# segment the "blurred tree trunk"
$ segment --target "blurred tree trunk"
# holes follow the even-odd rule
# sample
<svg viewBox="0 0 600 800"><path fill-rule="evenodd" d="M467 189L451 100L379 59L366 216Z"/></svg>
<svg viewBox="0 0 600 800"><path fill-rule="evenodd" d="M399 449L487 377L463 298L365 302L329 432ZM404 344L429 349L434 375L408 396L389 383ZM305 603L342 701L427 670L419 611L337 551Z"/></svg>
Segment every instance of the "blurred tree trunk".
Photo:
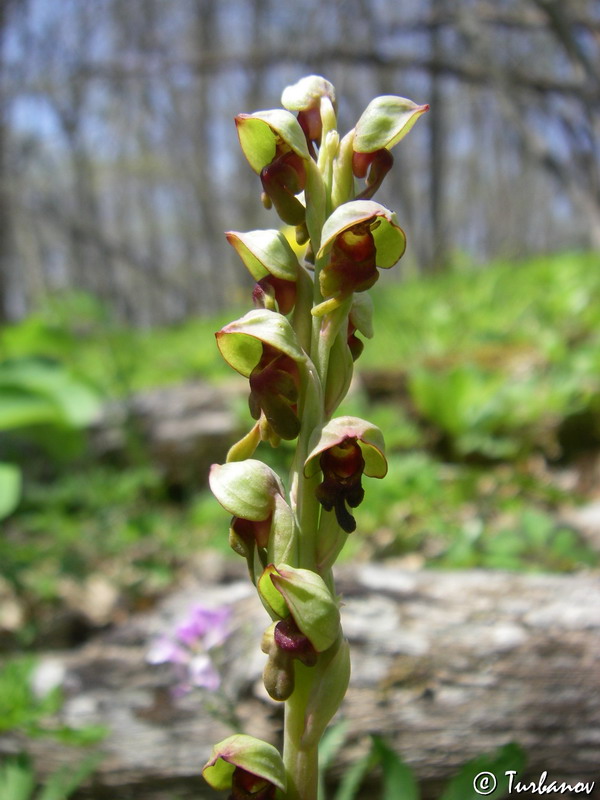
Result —
<svg viewBox="0 0 600 800"><path fill-rule="evenodd" d="M245 178L240 180L239 190L236 195L238 217L248 220L249 224L259 227L261 223L261 213L259 199L262 188L258 179L253 179L251 169L238 149L237 157L240 174ZM268 70L264 64L259 63L249 75L244 107L240 108L240 112L252 113L257 110L261 104ZM249 39L259 51L268 45L265 39L265 30L268 16L269 6L268 0L252 0L252 28Z"/></svg>
<svg viewBox="0 0 600 800"><path fill-rule="evenodd" d="M96 155L90 142L91 107L94 101L90 71L87 65L88 53L96 28L105 21L102 10L92 4L74 4L69 9L69 23L75 26L78 34L72 50L67 58L62 54L50 49L47 41L41 41L40 46L48 51L47 57L50 63L50 79L56 81L50 100L67 147L65 155L69 190L67 196L58 198L52 204L66 223L65 237L69 251L69 270L72 276L72 288L84 289L110 302L115 296L114 287L115 263L105 259L102 249L97 246L98 238L102 238L104 229L101 217L97 175L100 159ZM56 33L61 31L62 18L54 21Z"/></svg>
<svg viewBox="0 0 600 800"><path fill-rule="evenodd" d="M576 32L579 22L577 11L585 7L585 3L566 4L560 0L532 0L533 5L541 11L544 16L548 29L564 52L565 57L582 77L582 89L574 95L579 95L582 102L582 113L577 116L567 110L558 115L562 122L563 133L571 145L574 157L566 161L557 158L546 144L535 139L527 128L520 127L521 137L532 156L556 178L560 186L570 186L575 202L589 221L589 246L600 250L600 125L597 119L597 113L600 106L600 63L591 55ZM588 21L593 22L592 14L589 12ZM596 30L596 42L600 41Z"/></svg>
<svg viewBox="0 0 600 800"><path fill-rule="evenodd" d="M431 59L430 88L430 110L428 116L430 131L430 205L431 227L430 269L436 272L441 270L448 262L448 249L446 217L445 180L445 145L448 134L444 110L445 94L443 83L443 54L442 27L437 21L444 15L446 0L431 0L432 20L430 38Z"/></svg>
<svg viewBox="0 0 600 800"><path fill-rule="evenodd" d="M216 81L208 71L196 77L195 109L192 117L196 122L191 138L195 160L191 163L193 195L199 215L199 225L192 248L197 257L188 264L188 278L189 294L188 313L194 313L223 305L227 287L227 272L220 261L219 253L222 249L216 245L221 242L223 234L220 222L219 205L221 198L221 187L217 184L216 176L219 167L217 155L211 139L213 134L214 108L217 98ZM194 12L195 44L199 60L207 52L218 51L219 44L217 4L211 0L196 0Z"/></svg>
<svg viewBox="0 0 600 800"><path fill-rule="evenodd" d="M10 7L14 4L14 0L0 0L0 325L8 320L9 311L8 304L8 293L12 262L14 256L11 205L9 195L9 182L7 156L8 137L7 120L8 91L6 77L5 48L5 42L8 25L8 15Z"/></svg>
<svg viewBox="0 0 600 800"><path fill-rule="evenodd" d="M156 324L215 309L237 297L249 283L222 234L223 229L277 226L275 212L266 213L259 204L260 184L238 151L232 119L236 113L276 105L283 86L310 72L321 72L338 88L341 131L349 130L374 94L400 94L431 105L431 111L394 153L396 164L377 199L397 210L408 232L412 260L433 270L445 267L452 252L461 251L471 260L522 256L533 251L600 246L600 10L597 0L506 0L501 4L488 0L429 0L428 4L347 0L343 3L278 4L275 0L238 0L229 4L203 0L166 4L159 0L46 3L42 0L0 0L0 225L0 317L6 315L7 293L31 307L38 296L57 288L83 288L101 295L118 315L139 324Z"/></svg>

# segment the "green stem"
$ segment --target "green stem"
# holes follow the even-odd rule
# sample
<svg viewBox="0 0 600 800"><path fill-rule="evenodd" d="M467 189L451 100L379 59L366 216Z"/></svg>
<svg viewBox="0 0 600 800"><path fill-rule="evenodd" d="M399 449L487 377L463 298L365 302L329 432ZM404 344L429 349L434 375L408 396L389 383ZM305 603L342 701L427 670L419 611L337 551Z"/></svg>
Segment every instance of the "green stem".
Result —
<svg viewBox="0 0 600 800"><path fill-rule="evenodd" d="M325 397L330 349L349 311L350 301L327 319L312 317L312 329L309 334L300 318L301 314L307 313L307 319L311 320L309 301L303 287L300 309L293 325L298 331L303 330L303 345L308 348L309 360L304 382L304 391L299 410L302 424L290 477L290 502L294 510L298 548L298 566L318 572L318 535L321 510L315 491L320 479L319 474L309 478L304 477L304 464L309 454L313 432L321 430L325 420ZM319 664L309 669L296 660L294 667L295 677L295 690L286 702L285 713L283 759L287 775L286 800L316 800L318 792L318 738L312 737L307 743L307 707L322 678L323 668L330 664L321 653ZM338 145L335 130L335 112L329 100L323 100L321 108L323 121L323 146L320 151L318 165L310 163L306 195L307 207L307 225L315 258L319 250L321 229L326 218L331 211L331 188L333 177L333 164ZM315 259L313 294L312 301L315 306L323 301L320 291L319 274L327 259L326 255ZM326 572L328 584L333 589L331 572L327 567Z"/></svg>
<svg viewBox="0 0 600 800"><path fill-rule="evenodd" d="M320 506L315 495L315 489L318 482L318 476L308 479L304 477L304 465L309 453L312 433L322 426L324 399L320 380L312 361L308 361L303 382L303 393L300 405L302 423L290 474L290 503L295 515L298 546L298 562L297 566L314 570L316 561L316 536L319 525L319 516Z"/></svg>
<svg viewBox="0 0 600 800"><path fill-rule="evenodd" d="M306 706L314 678L314 668L305 668L297 663L295 672L296 676L296 689L286 703L285 715L283 759L287 775L287 787L286 800L315 800L318 792L318 743L308 748L302 747L302 739L305 728L305 712Z"/></svg>
<svg viewBox="0 0 600 800"><path fill-rule="evenodd" d="M286 800L316 800L318 789L318 746L308 750L301 750L289 747L289 737L286 737L284 751L284 763L288 779Z"/></svg>

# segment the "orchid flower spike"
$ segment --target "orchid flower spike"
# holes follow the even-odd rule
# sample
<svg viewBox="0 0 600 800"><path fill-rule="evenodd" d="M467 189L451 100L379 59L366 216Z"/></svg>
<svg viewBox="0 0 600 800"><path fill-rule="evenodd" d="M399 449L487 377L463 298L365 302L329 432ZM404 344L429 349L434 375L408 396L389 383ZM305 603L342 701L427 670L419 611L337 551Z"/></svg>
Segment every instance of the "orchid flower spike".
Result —
<svg viewBox="0 0 600 800"><path fill-rule="evenodd" d="M254 309L216 332L217 345L225 361L248 381L250 413L256 424L227 451L226 463L212 465L209 481L215 497L231 516L229 538L232 548L246 559L251 577L270 622L260 645L266 657L262 681L271 698L286 703L282 755L271 745L248 736L232 736L216 745L202 774L216 790L229 790L229 800L315 800L318 794L318 742L342 703L350 677L349 647L342 630L332 568L356 522L352 512L364 499L363 476L383 478L387 470L383 437L377 426L351 416L333 417L351 385L355 361L373 332L371 300L366 293L379 279L379 270L394 267L405 251L406 239L394 213L372 199L393 164L392 150L428 108L401 97L385 96L370 102L354 128L341 137L337 129L335 87L322 76L310 75L283 90L283 108L236 116L237 131L244 156L261 181L263 206L274 209L287 228L245 232L229 231L226 236L254 280ZM290 469L286 481L257 457L262 443L278 446L285 439L280 456L290 455Z"/></svg>

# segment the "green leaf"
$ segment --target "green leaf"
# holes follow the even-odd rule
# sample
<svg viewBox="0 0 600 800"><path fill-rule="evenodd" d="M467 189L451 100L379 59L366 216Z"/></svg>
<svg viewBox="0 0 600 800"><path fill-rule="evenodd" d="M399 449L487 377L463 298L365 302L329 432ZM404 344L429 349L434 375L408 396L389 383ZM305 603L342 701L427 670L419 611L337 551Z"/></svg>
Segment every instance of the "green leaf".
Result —
<svg viewBox="0 0 600 800"><path fill-rule="evenodd" d="M32 357L5 361L0 366L0 429L25 425L49 423L62 423L77 427L85 427L96 419L100 411L100 399L98 393L72 374L60 364L47 359Z"/></svg>
<svg viewBox="0 0 600 800"><path fill-rule="evenodd" d="M317 652L323 652L333 645L339 634L340 628L340 617L338 605L321 576L311 570L294 568L285 564L280 564L271 576L272 582L285 599L288 608L300 630L306 635Z"/></svg>
<svg viewBox="0 0 600 800"><path fill-rule="evenodd" d="M379 736L371 735L372 744L369 752L349 768L342 780L333 800L354 800L366 775L375 767L380 764L382 769L383 785L380 800L419 800L420 794L418 786L412 771L388 745Z"/></svg>
<svg viewBox="0 0 600 800"><path fill-rule="evenodd" d="M220 504L233 516L252 521L262 521L267 519L273 511L275 495L284 493L280 479L272 469L262 462L255 459L247 459L239 462L228 462L222 465L214 464L210 469L209 480L211 490Z"/></svg>
<svg viewBox="0 0 600 800"><path fill-rule="evenodd" d="M212 788L219 790L225 790L231 788L232 775L236 767L269 781L285 793L285 771L281 755L273 745L248 735L238 734L229 737L214 746L209 760L202 770L203 776Z"/></svg>
<svg viewBox="0 0 600 800"><path fill-rule="evenodd" d="M31 676L35 666L35 659L30 656L23 656L5 661L0 670L0 732L19 729L29 735L39 735L43 730L39 723L43 718L53 714L59 709L62 703L62 696L59 689L54 689L41 698L34 695L31 686Z"/></svg>
<svg viewBox="0 0 600 800"><path fill-rule="evenodd" d="M17 506L20 498L21 488L21 473L18 467L14 465L5 463L0 463L0 521L12 513Z"/></svg>
<svg viewBox="0 0 600 800"><path fill-rule="evenodd" d="M299 265L295 254L283 233L273 229L257 230L244 233L231 231L226 234L227 241L233 246L254 279L258 281L270 274L277 278L292 281L297 279Z"/></svg>
<svg viewBox="0 0 600 800"><path fill-rule="evenodd" d="M52 729L52 738L65 744L80 747L87 747L102 741L109 735L110 731L108 727L103 725L85 725L87 726L77 728L66 726Z"/></svg>
<svg viewBox="0 0 600 800"><path fill-rule="evenodd" d="M303 158L308 159L309 155L303 131L295 116L289 111L282 109L275 109L257 112L253 114L240 114L236 118L237 131L243 153L254 171L258 173L275 158L278 141L282 141L293 151Z"/></svg>
<svg viewBox="0 0 600 800"><path fill-rule="evenodd" d="M0 385L0 430L7 430L34 425L49 424L65 424L65 419L60 408L51 399L33 392L25 388L4 386Z"/></svg>
<svg viewBox="0 0 600 800"><path fill-rule="evenodd" d="M487 373L476 367L466 364L459 364L444 372L421 368L414 369L409 378L409 389L417 409L454 437L468 433L472 436L476 434L491 433L501 417L501 410L498 405L503 382L503 375Z"/></svg>
<svg viewBox="0 0 600 800"><path fill-rule="evenodd" d="M377 758L372 748L369 752L349 767L342 779L335 795L334 800L354 800L359 790L364 777L373 769L377 762Z"/></svg>
<svg viewBox="0 0 600 800"><path fill-rule="evenodd" d="M319 762L320 768L323 772L330 766L337 755L343 747L347 737L349 726L347 721L342 721L329 727L319 743Z"/></svg>
<svg viewBox="0 0 600 800"><path fill-rule="evenodd" d="M392 267L402 256L406 247L406 238L403 230L399 225L395 214L377 202L369 200L354 200L338 206L326 220L322 230L321 245L317 258L322 257L332 245L336 237L344 231L357 225L371 221L371 229L376 250L376 266L385 269Z"/></svg>
<svg viewBox="0 0 600 800"><path fill-rule="evenodd" d="M71 765L63 767L48 777L45 786L37 800L66 800L94 771L103 758L103 754L92 754L74 766Z"/></svg>
<svg viewBox="0 0 600 800"><path fill-rule="evenodd" d="M412 771L392 749L379 736L372 736L374 752L377 756L382 768L383 780L383 792L380 800L419 800L420 794L417 782Z"/></svg>
<svg viewBox="0 0 600 800"><path fill-rule="evenodd" d="M361 116L355 128L355 134L353 147L356 152L370 153L383 148L390 149L396 144L409 132L421 115L429 109L429 105L419 105L408 99L390 95L386 95L375 98L370 102Z"/></svg>
<svg viewBox="0 0 600 800"><path fill-rule="evenodd" d="M515 743L508 743L493 753L481 755L465 764L447 786L439 800L480 800L484 793L487 800L498 800L508 794L509 779L504 773L509 770L522 771L526 762L525 754L521 747ZM492 788L494 782L497 782L497 787L488 793L487 787ZM491 781L490 785L483 782L487 780ZM479 786L480 792L476 791L475 786ZM480 790L485 789L485 793Z"/></svg>
<svg viewBox="0 0 600 800"><path fill-rule="evenodd" d="M35 777L34 772L29 760L26 756L20 756L9 760L0 767L0 798L6 798L6 800L30 800L35 787Z"/></svg>
<svg viewBox="0 0 600 800"><path fill-rule="evenodd" d="M346 740L348 732L348 722L342 721L328 728L323 735L319 744L318 750L319 754L319 773L318 800L326 800L325 779L325 773L326 771L342 748Z"/></svg>

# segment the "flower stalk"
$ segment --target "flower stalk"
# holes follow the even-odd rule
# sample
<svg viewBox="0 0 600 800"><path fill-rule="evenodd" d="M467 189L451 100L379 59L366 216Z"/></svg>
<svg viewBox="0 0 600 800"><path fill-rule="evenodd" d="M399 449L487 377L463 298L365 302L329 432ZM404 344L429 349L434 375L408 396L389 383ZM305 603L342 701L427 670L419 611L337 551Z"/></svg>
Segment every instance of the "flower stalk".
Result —
<svg viewBox="0 0 600 800"><path fill-rule="evenodd" d="M350 677L349 648L343 634L332 568L348 537L357 527L354 511L364 497L363 477L383 478L387 470L383 437L377 428L363 419L334 416L350 385L355 360L361 355L365 338L372 337L371 305L365 293L378 281L379 270L393 267L405 251L405 236L393 213L371 199L393 164L392 149L428 108L401 97L385 96L371 102L352 130L341 138L337 130L335 88L321 76L308 76L283 91L281 109L239 115L236 121L241 147L252 169L260 178L263 205L275 211L282 222L295 227L295 244L277 229L227 233L227 238L256 282L253 294L255 309L217 332L217 344L226 361L249 380L249 411L255 421L247 435L229 450L226 464L212 466L210 484L217 499L231 515L230 544L247 562L250 577L270 619L261 645L266 657L264 680L268 693L285 706L283 751L250 736L230 737L216 745L203 773L212 787L231 790L230 798L278 798L282 800L313 800L317 797L318 745L323 732L342 703ZM278 446L282 439L296 442L287 484L257 457L260 447ZM298 258L299 243L306 249Z"/></svg>

